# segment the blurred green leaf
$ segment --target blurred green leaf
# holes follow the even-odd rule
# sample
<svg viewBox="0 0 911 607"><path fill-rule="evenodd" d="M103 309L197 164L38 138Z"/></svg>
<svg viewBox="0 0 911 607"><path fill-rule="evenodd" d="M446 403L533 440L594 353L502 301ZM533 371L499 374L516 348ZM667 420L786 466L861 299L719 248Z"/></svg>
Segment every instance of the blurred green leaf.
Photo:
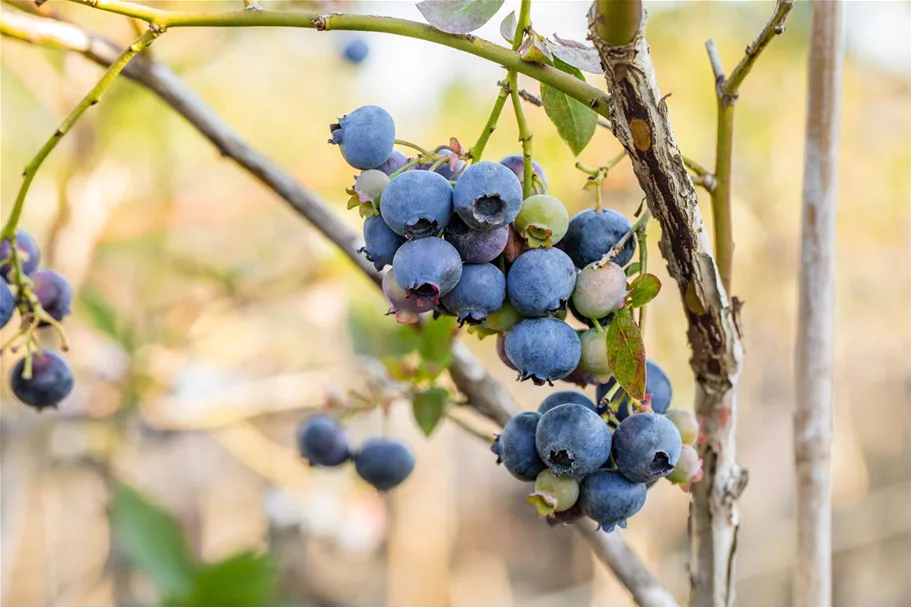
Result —
<svg viewBox="0 0 911 607"><path fill-rule="evenodd" d="M149 576L162 593L174 601L183 601L191 596L197 570L192 560L182 531L175 519L161 507L153 503L134 489L124 484L118 484L113 491L111 521L113 532L128 559Z"/></svg>
<svg viewBox="0 0 911 607"><path fill-rule="evenodd" d="M274 561L269 555L259 555L248 552L243 552L201 569L197 575L192 595L188 601L181 603L181 607L262 607L271 599L276 589L277 571Z"/></svg>
<svg viewBox="0 0 911 607"><path fill-rule="evenodd" d="M419 347L420 339L416 332L408 325L397 323L393 316L382 316L389 304L382 297L384 304L374 305L374 299L354 299L347 315L347 324L354 351L358 354L382 359L388 357L398 357L415 350ZM381 297L375 298L378 302ZM367 291L372 295L373 291Z"/></svg>
<svg viewBox="0 0 911 607"><path fill-rule="evenodd" d="M587 145L593 136L597 125L597 114L588 106L558 90L541 83L540 87L542 100L545 111L562 139L566 142L574 154L578 156ZM556 58L553 66L581 80L585 80L581 71Z"/></svg>
<svg viewBox="0 0 911 607"><path fill-rule="evenodd" d="M625 273L628 278L634 275L639 273L640 267L640 262L636 261L629 264L625 269Z"/></svg>
<svg viewBox="0 0 911 607"><path fill-rule="evenodd" d="M85 314L89 318L96 329L122 344L124 343L124 336L120 328L120 322L116 308L99 292L90 288L85 288L80 293L80 304Z"/></svg>
<svg viewBox="0 0 911 607"><path fill-rule="evenodd" d="M492 18L503 4L504 0L426 0L417 3L417 7L426 20L433 26L442 31L454 34L466 34L479 28Z"/></svg>
<svg viewBox="0 0 911 607"><path fill-rule="evenodd" d="M426 436L430 436L442 418L445 410L445 406L451 397L446 389L438 387L432 387L427 390L414 394L412 401L412 409L415 420L418 426Z"/></svg>
<svg viewBox="0 0 911 607"><path fill-rule="evenodd" d="M635 308L640 307L646 304L656 297L661 288L661 282L657 277L651 274L643 274L634 279L630 285L629 302L629 308Z"/></svg>
<svg viewBox="0 0 911 607"><path fill-rule="evenodd" d="M616 312L607 330L607 353L609 366L618 383L629 395L638 400L644 398L646 371L646 356L643 339L638 326L635 322L630 308L624 307Z"/></svg>
<svg viewBox="0 0 911 607"><path fill-rule="evenodd" d="M431 375L437 375L450 365L452 356L451 351L452 340L456 327L456 319L448 316L442 316L437 319L427 321L423 326L420 335L420 343L418 350L424 363L431 366Z"/></svg>

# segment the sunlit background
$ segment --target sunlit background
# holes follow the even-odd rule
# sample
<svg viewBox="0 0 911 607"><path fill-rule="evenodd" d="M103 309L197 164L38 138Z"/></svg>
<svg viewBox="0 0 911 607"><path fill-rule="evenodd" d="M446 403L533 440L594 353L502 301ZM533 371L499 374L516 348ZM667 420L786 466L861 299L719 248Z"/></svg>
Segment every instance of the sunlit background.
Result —
<svg viewBox="0 0 911 607"><path fill-rule="evenodd" d="M179 520L194 555L209 562L243 550L269 550L279 565L279 595L290 605L371 607L620 606L632 601L571 529L548 528L523 501L529 489L496 466L487 445L445 420L429 440L416 429L407 401L394 407L389 433L412 445L418 461L414 476L386 498L361 483L351 470L311 470L294 455L294 428L301 417L372 378L369 346L399 334L380 293L344 256L273 193L221 155L188 124L142 87L122 80L83 118L46 164L33 185L21 225L40 239L47 265L66 275L78 294L67 326L78 387L57 411L37 415L10 396L6 377L16 357L3 356L2 439L2 602L11 607L153 605L155 585L119 552L107 518L108 484L115 477L137 486ZM911 467L911 48L911 4L850 1L839 176L835 436L833 463L835 604L897 606L911 604ZM235 131L314 190L356 230L361 220L344 208L353 172L327 142L329 122L359 105L382 104L395 116L398 136L430 147L458 137L467 147L479 136L504 70L441 46L382 35L263 29L179 29L162 36L151 52L172 66ZM795 550L792 434L793 364L809 6L800 1L789 20L787 33L773 42L743 86L737 109L735 163L735 294L743 300L746 355L740 397L739 460L748 469L736 580L740 606L788 605ZM648 41L681 148L708 167L714 163L715 97L703 41L713 36L729 71L771 13L771 2L649 2ZM2 203L4 220L19 187L21 169L102 72L85 58L2 40ZM681 602L687 600L687 493L660 482L623 535ZM654 225L650 267L667 287L650 306L646 349L674 381L674 407L691 410L694 392L680 301L660 259ZM535 147L554 194L574 212L594 204L572 155L541 109L527 106ZM539 33L583 40L588 3L535 1L532 16ZM493 341L463 337L525 409L534 409L551 389L518 383L497 358ZM125 45L135 34L128 19L61 2L49 2L58 12ZM603 190L608 204L632 216L642 196L626 160L611 172ZM412 2L334 3L331 9L422 19ZM492 160L518 151L516 127L507 109L485 155ZM578 160L595 167L621 150L612 135L601 128ZM378 413L348 420L355 444L382 431ZM369 43L370 55L359 67L343 60L341 48L357 35ZM237 2L158 2L155 6L216 11L237 9ZM478 34L499 42L498 23L518 2L511 2ZM317 3L266 2L267 7L321 10Z"/></svg>

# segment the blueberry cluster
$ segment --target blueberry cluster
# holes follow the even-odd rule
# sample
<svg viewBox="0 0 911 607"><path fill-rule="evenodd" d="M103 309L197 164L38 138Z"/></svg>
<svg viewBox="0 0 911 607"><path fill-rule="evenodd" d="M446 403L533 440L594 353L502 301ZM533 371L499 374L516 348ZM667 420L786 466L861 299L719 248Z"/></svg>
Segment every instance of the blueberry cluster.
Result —
<svg viewBox="0 0 911 607"><path fill-rule="evenodd" d="M445 146L414 160L395 150L395 123L383 108L365 105L331 125L331 143L338 144L347 163L363 171L356 178L350 208L358 207L365 219L363 252L379 271L391 265L383 280L383 290L391 305L390 312L401 322L414 322L422 312L455 316L482 336L498 333L498 350L504 363L518 372L519 378L540 385L563 379L586 385L610 378L603 327L628 295L625 266L634 257L635 238L628 238L619 252L611 251L631 229L631 223L619 212L609 209L583 211L571 219L562 202L546 193L547 179L542 167L533 161L534 193L524 197L519 177L524 174L524 159L518 154L496 162L484 161L466 164L467 157ZM579 332L565 322L567 310L591 329Z"/></svg>
<svg viewBox="0 0 911 607"><path fill-rule="evenodd" d="M498 460L518 480L534 483L534 489L527 499L549 523L569 523L587 515L609 533L617 526L625 527L627 519L643 508L648 487L663 477L685 487L699 480L701 464L694 448L698 435L698 425L694 416L684 411L670 410L671 385L665 373L649 360L646 403L653 404L628 413L619 422L607 396L595 402L579 391L561 391L548 396L534 412L525 412L511 418L491 447Z"/></svg>
<svg viewBox="0 0 911 607"><path fill-rule="evenodd" d="M351 451L347 434L337 419L324 415L315 415L303 421L298 429L297 442L300 455L309 462L311 466L336 467L353 460L357 474L365 481L378 490L384 492L391 490L408 478L415 466L415 459L410 449L402 443L384 438L376 438L368 440L355 452Z"/></svg>
<svg viewBox="0 0 911 607"><path fill-rule="evenodd" d="M10 380L12 392L23 403L40 411L44 408L55 407L71 392L74 385L74 376L65 359L57 352L32 346L31 332L35 328L44 327L61 320L70 313L72 290L66 278L51 270L39 270L40 250L34 238L26 232L19 230L13 239L0 242L0 327L6 327L18 308L22 316L22 328L19 335L28 338L28 354L17 362L12 369ZM19 263L20 275L14 262L12 243L15 242L15 256Z"/></svg>

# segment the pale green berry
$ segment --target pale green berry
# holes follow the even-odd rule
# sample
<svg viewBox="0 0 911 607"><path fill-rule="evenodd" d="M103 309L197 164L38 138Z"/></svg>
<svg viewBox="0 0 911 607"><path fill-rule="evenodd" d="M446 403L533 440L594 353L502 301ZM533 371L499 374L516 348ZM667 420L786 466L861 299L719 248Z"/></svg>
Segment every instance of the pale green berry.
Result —
<svg viewBox="0 0 911 607"><path fill-rule="evenodd" d="M699 430L699 426L698 421L694 415L686 411L672 409L667 411L665 415L677 428L680 433L683 444L688 445L695 445L698 438Z"/></svg>
<svg viewBox="0 0 911 607"><path fill-rule="evenodd" d="M684 444L682 447L679 458L675 467L666 477L671 483L680 485L698 481L701 474L701 461L696 450L693 446Z"/></svg>
<svg viewBox="0 0 911 607"><path fill-rule="evenodd" d="M526 503L534 505L541 517L568 510L575 504L579 496L579 486L576 479L566 476L556 477L548 467L539 473L535 481L534 490L526 499Z"/></svg>
<svg viewBox="0 0 911 607"><path fill-rule="evenodd" d="M607 357L606 332L595 329L590 329L580 334L580 339L582 347L582 352L579 366L584 370L592 374L598 383L605 383L611 378L611 371Z"/></svg>
<svg viewBox="0 0 911 607"><path fill-rule="evenodd" d="M512 305L507 301L495 312L487 316L483 324L485 328L495 332L504 332L508 330L517 322L522 318Z"/></svg>
<svg viewBox="0 0 911 607"><path fill-rule="evenodd" d="M578 276L572 298L573 303L577 311L583 316L593 319L599 319L622 307L628 292L626 275L621 267L612 262L601 265L597 261L582 269Z"/></svg>
<svg viewBox="0 0 911 607"><path fill-rule="evenodd" d="M530 248L548 247L558 243L565 235L568 228L569 218L568 213L562 202L551 196L543 194L536 194L524 200L520 211L515 220L515 226Z"/></svg>

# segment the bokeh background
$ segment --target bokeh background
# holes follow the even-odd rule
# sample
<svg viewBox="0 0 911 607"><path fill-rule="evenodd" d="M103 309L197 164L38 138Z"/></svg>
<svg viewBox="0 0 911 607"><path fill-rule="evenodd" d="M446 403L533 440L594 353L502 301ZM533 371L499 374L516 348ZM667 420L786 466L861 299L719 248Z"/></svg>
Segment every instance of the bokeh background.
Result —
<svg viewBox="0 0 911 607"><path fill-rule="evenodd" d="M294 454L294 427L303 416L375 377L368 346L398 335L379 293L338 251L275 195L214 150L197 132L144 89L122 80L80 122L47 162L31 190L22 225L43 243L46 265L63 273L76 287L75 314L66 322L78 387L58 411L36 415L9 395L6 376L16 357L2 357L2 605L66 607L154 604L156 590L134 565L121 557L105 511L112 477L134 484L178 519L195 556L208 562L245 549L268 550L278 562L280 594L293 605L370 607L620 606L631 599L570 529L548 529L523 502L529 488L496 467L486 445L447 421L427 440L414 426L407 401L394 406L389 432L412 445L419 461L413 478L386 498L369 489L350 471L309 470ZM911 604L911 468L911 49L911 4L850 1L839 171L833 487L835 604L895 606ZM792 432L794 343L809 6L799 2L785 34L770 46L744 85L737 109L735 159L735 294L743 300L746 356L740 396L739 458L751 476L743 498L737 586L740 606L788 605L795 548ZM344 61L340 50L355 34L299 30L171 30L152 48L239 134L325 198L339 216L359 230L357 214L344 209L353 172L326 142L330 121L368 102L386 106L396 118L399 136L432 147L454 136L470 146L487 117L503 69L428 43L367 33L370 55L359 67ZM729 71L768 18L771 2L649 2L648 40L683 153L713 165L715 106L712 76L702 43L714 36ZM0 48L2 115L0 185L4 219L19 186L21 168L101 73L85 59L4 39ZM623 535L681 602L687 600L687 494L660 482ZM674 380L674 407L692 410L693 386L681 307L652 238L651 267L667 287L651 305L646 349ZM540 109L528 107L537 158L546 168L553 193L574 212L594 203L572 156ZM533 21L538 32L584 40L587 2L534 2ZM550 389L518 383L497 358L493 341L465 340L524 408L533 410ZM48 3L61 13L125 45L134 35L129 20L61 2ZM611 172L603 190L609 205L632 216L642 197L627 161ZM411 2L335 3L332 8L421 19ZM508 108L486 152L492 160L519 150ZM578 160L597 167L621 148L601 129ZM355 443L382 431L378 413L348 421ZM174 9L228 10L239 2L157 2ZM511 1L479 34L496 41L498 21L519 3ZM314 2L265 2L271 8L320 9Z"/></svg>

